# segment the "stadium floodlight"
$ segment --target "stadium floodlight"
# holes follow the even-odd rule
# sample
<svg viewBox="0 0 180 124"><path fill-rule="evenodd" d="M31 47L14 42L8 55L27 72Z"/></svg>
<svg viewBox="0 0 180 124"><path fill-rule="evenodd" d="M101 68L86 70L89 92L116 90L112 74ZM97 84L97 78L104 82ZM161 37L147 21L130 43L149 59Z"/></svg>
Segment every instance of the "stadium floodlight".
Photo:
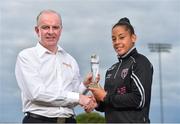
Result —
<svg viewBox="0 0 180 124"><path fill-rule="evenodd" d="M159 78L160 92L160 109L161 123L164 123L164 117L163 102L163 91L162 84L163 86L162 81L162 75L161 60L161 53L164 52L168 52L169 54L170 50L171 48L172 50L172 46L171 44L163 43L149 43L148 46L150 50L150 52L157 52L159 56L158 58L159 62Z"/></svg>

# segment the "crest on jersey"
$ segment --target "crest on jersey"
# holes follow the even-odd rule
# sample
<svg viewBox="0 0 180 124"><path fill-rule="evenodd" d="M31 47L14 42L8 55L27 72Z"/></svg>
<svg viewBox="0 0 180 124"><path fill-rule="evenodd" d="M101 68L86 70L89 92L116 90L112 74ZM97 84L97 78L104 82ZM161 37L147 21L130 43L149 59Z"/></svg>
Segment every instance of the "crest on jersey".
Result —
<svg viewBox="0 0 180 124"><path fill-rule="evenodd" d="M124 69L121 71L121 78L123 79L127 76L128 72L128 68Z"/></svg>

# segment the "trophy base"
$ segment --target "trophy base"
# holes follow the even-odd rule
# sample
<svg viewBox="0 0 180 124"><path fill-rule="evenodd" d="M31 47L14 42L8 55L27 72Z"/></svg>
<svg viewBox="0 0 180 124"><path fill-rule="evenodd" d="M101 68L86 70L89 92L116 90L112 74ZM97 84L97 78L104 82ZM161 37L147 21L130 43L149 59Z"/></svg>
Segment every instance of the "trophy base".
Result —
<svg viewBox="0 0 180 124"><path fill-rule="evenodd" d="M98 83L92 83L87 86L90 88L101 88L102 89L101 85Z"/></svg>

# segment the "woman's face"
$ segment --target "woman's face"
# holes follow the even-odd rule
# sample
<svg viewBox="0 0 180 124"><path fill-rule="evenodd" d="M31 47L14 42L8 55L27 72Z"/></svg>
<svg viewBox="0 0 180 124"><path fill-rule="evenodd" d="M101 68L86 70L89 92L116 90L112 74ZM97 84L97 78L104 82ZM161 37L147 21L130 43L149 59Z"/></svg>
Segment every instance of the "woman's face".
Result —
<svg viewBox="0 0 180 124"><path fill-rule="evenodd" d="M136 40L136 35L134 34L130 34L130 33L126 28L125 26L117 26L113 28L112 31L112 43L115 50L118 55L123 56L125 54L133 47Z"/></svg>

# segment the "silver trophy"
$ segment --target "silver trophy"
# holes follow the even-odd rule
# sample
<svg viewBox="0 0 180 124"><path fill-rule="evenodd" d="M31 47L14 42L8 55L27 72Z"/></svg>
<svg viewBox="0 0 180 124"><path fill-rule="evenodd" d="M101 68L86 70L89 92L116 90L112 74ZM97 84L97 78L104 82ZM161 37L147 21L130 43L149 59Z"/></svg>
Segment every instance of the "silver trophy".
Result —
<svg viewBox="0 0 180 124"><path fill-rule="evenodd" d="M94 53L91 57L91 71L93 75L93 82L96 83L98 82L95 82L96 77L98 76L99 70L99 56L98 56L95 54Z"/></svg>
<svg viewBox="0 0 180 124"><path fill-rule="evenodd" d="M96 88L101 86L99 84L96 80L96 79L99 73L99 56L95 55L97 54L92 54L94 55L91 55L91 71L93 75L92 83L88 86L91 87L96 87Z"/></svg>

